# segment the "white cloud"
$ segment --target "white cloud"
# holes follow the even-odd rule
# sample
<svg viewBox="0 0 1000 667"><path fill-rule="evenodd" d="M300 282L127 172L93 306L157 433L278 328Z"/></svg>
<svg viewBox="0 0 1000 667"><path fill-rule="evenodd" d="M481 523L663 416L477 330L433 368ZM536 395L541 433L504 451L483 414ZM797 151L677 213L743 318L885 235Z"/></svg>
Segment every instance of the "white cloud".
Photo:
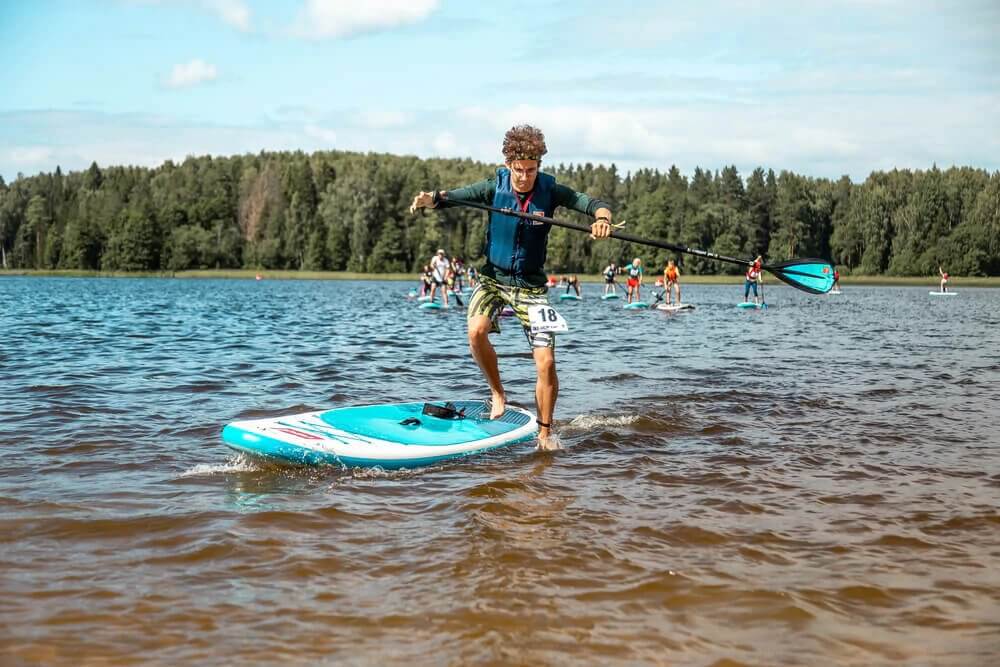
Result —
<svg viewBox="0 0 1000 667"><path fill-rule="evenodd" d="M33 166L39 163L45 163L51 160L53 153L53 148L45 146L13 146L4 151L3 159L19 166Z"/></svg>
<svg viewBox="0 0 1000 667"><path fill-rule="evenodd" d="M217 69L214 65L206 63L200 59L194 59L188 62L175 65L165 83L169 88L181 88L193 86L198 84L216 79L218 75Z"/></svg>
<svg viewBox="0 0 1000 667"><path fill-rule="evenodd" d="M225 23L247 33L251 27L251 12L244 0L125 0L137 4L164 6L171 4L175 6L181 5L192 6L215 15Z"/></svg>
<svg viewBox="0 0 1000 667"><path fill-rule="evenodd" d="M734 163L744 176L758 166L835 179L844 173L861 182L872 170L899 168L928 169L934 162L943 167L956 164L994 170L1000 168L1000 133L995 132L995 109L1000 107L1000 94L985 92L928 99L894 95L866 96L862 105L853 96L830 94L803 99L780 98L771 103L738 105L703 102L681 105L596 107L584 104L550 106L476 107L385 113L393 122L377 128L363 124L375 111L348 110L308 116L274 117L254 125L217 125L193 122L178 117L71 110L0 112L0 172L8 181L20 172L85 169L90 163L156 166L166 159L181 160L188 154L224 156L266 150L347 150L433 157L471 158L498 164L503 133L514 124L529 122L545 130L549 151L546 164L573 163L616 164L621 172L647 168L668 169L673 163L687 175L697 166L714 169Z"/></svg>
<svg viewBox="0 0 1000 667"><path fill-rule="evenodd" d="M298 128L197 124L170 116L146 114L113 114L90 111L18 111L0 113L0 129L13 128L15 135L28 133L43 137L48 146L42 146L33 138L34 145L29 147L6 146L4 132L0 131L0 174L10 181L19 170L28 175L53 170L58 164L65 171L86 169L93 160L102 166L117 165L157 166L167 159L180 161L189 155L226 155L259 152L263 150L313 150L329 147L318 145Z"/></svg>
<svg viewBox="0 0 1000 667"><path fill-rule="evenodd" d="M337 140L337 134L335 131L319 126L312 124L304 126L304 131L307 136L317 139L327 144L335 144Z"/></svg>
<svg viewBox="0 0 1000 667"><path fill-rule="evenodd" d="M205 6L221 18L225 23L242 31L246 32L250 30L250 11L246 4L241 0L203 0Z"/></svg>
<svg viewBox="0 0 1000 667"><path fill-rule="evenodd" d="M354 4L343 0L307 0L294 24L291 31L294 36L316 39L346 37L354 34L381 30L421 21L431 14L439 4L439 0L363 0Z"/></svg>
<svg viewBox="0 0 1000 667"><path fill-rule="evenodd" d="M359 119L359 124L363 127L371 129L385 129L402 127L412 122L412 114L399 111L388 111L370 110L363 113Z"/></svg>
<svg viewBox="0 0 1000 667"><path fill-rule="evenodd" d="M437 155L453 156L459 154L458 142L453 133L446 131L435 136L432 143L432 147Z"/></svg>

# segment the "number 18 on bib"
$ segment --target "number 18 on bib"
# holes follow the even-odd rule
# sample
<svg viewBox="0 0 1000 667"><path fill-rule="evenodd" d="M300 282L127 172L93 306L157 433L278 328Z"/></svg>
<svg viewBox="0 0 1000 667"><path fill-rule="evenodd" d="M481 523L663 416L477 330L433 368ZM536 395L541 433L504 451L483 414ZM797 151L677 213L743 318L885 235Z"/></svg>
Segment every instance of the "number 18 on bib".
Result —
<svg viewBox="0 0 1000 667"><path fill-rule="evenodd" d="M552 333L565 332L569 330L566 320L553 308L547 305L533 305L528 308L529 321L531 333Z"/></svg>

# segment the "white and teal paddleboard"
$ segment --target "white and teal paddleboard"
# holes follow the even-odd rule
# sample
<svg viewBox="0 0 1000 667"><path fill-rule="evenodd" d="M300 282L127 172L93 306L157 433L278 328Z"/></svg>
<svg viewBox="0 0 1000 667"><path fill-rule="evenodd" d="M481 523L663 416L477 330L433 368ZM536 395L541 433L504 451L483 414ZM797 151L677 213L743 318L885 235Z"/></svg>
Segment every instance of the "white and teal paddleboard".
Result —
<svg viewBox="0 0 1000 667"><path fill-rule="evenodd" d="M573 300L578 301L582 298L574 293L565 293L558 296L561 301L566 300Z"/></svg>
<svg viewBox="0 0 1000 667"><path fill-rule="evenodd" d="M657 305L657 309L670 312L674 312L688 310L692 310L696 308L693 304L668 304L662 303Z"/></svg>
<svg viewBox="0 0 1000 667"><path fill-rule="evenodd" d="M438 310L444 308L443 305L433 301L427 301L419 304L418 308L426 310Z"/></svg>
<svg viewBox="0 0 1000 667"><path fill-rule="evenodd" d="M602 301L603 300L607 300L618 299L619 295L616 293L609 293L601 296Z"/></svg>
<svg viewBox="0 0 1000 667"><path fill-rule="evenodd" d="M231 448L256 456L297 465L342 464L348 466L395 468L414 467L478 453L534 439L537 431L536 416L524 409L509 406L499 419L488 420L489 411L484 401L454 401L455 410L464 410L464 418L446 418L424 414L424 403L387 404L351 407L279 417L235 422L224 426L221 439ZM443 406L444 402L430 404Z"/></svg>
<svg viewBox="0 0 1000 667"><path fill-rule="evenodd" d="M936 291L930 291L928 295L939 296L950 296L957 295L957 292L951 291L946 292Z"/></svg>
<svg viewBox="0 0 1000 667"><path fill-rule="evenodd" d="M418 301L421 302L427 302L431 301L431 297L429 295L426 295L418 297Z"/></svg>
<svg viewBox="0 0 1000 667"><path fill-rule="evenodd" d="M649 307L649 304L639 301L628 303L623 306L623 309L628 309L632 310L639 309L645 309Z"/></svg>
<svg viewBox="0 0 1000 667"><path fill-rule="evenodd" d="M767 307L765 303L757 304L750 302L741 302L735 305L742 309L750 308L763 309Z"/></svg>

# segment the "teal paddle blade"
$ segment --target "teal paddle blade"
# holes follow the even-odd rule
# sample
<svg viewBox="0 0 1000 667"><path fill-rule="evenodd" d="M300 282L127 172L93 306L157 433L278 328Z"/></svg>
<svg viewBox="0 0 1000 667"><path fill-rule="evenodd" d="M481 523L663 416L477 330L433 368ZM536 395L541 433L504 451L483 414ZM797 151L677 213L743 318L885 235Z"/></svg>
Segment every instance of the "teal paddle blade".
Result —
<svg viewBox="0 0 1000 667"><path fill-rule="evenodd" d="M834 268L829 262L820 259L809 258L805 259L795 259L762 267L784 282L798 289L815 294L825 294L832 288L834 280Z"/></svg>

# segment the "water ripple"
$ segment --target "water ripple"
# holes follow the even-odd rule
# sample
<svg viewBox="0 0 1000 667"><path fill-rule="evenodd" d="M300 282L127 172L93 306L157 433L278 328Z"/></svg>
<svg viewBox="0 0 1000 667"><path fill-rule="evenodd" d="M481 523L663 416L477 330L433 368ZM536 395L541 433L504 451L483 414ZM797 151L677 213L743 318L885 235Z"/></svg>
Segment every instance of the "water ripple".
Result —
<svg viewBox="0 0 1000 667"><path fill-rule="evenodd" d="M289 468L236 456L219 443L225 422L353 404L486 394L468 351L460 308L432 315L415 309L400 283L4 278L0 280L0 548L0 664L250 664L574 664L628 665L991 664L1000 649L1000 510L1000 343L998 290L968 290L947 303L927 303L926 289L850 288L835 300L768 287L774 308L747 314L732 307L739 286L687 286L684 295L699 307L683 317L637 312L592 297L560 308L571 324L558 349L561 390L556 423L565 449L539 453L529 444L416 470ZM495 342L511 401L532 405L535 372L522 336L509 324Z"/></svg>

